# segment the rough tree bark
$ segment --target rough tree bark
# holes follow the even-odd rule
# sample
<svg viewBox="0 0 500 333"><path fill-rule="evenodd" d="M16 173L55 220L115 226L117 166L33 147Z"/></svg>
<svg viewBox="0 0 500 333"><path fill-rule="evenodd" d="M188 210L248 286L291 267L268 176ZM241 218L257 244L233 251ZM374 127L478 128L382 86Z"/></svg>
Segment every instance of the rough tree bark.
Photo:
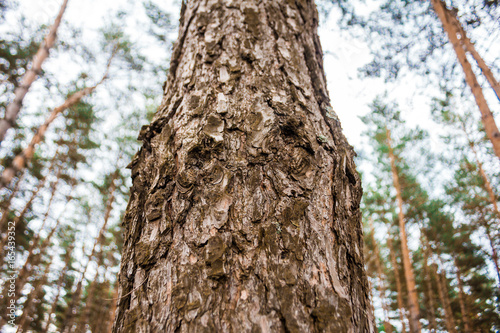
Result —
<svg viewBox="0 0 500 333"><path fill-rule="evenodd" d="M317 34L317 12L313 0L264 0L260 1L192 0L182 6L179 39L174 48L163 101L151 125L143 128L139 137L144 145L131 163L133 182L130 201L124 218L125 238L120 275L120 297L113 332L372 332L374 328L368 293L368 284L363 265L363 250L359 203L361 196L361 184L353 162L353 151L342 134L340 124L329 102L322 62L322 52Z"/></svg>
<svg viewBox="0 0 500 333"><path fill-rule="evenodd" d="M388 151L391 167L393 181L393 185L396 191L396 196L398 207L398 214L399 228L401 243L402 258L405 276L408 292L408 301L410 317L409 320L410 332L415 333L422 331L421 330L419 305L416 286L412 264L407 242L405 218L403 208L402 190L399 180L399 176L396 164L396 158L393 151L393 147L390 130L386 128Z"/></svg>

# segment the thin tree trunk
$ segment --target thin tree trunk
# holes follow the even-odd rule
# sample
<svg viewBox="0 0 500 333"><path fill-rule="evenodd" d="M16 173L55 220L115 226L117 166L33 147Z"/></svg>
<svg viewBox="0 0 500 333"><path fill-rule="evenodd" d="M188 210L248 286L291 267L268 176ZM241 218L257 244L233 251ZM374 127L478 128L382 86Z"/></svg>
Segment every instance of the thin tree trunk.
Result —
<svg viewBox="0 0 500 333"><path fill-rule="evenodd" d="M56 294L54 300L48 313L47 320L43 326L41 333L47 333L49 329L52 320L52 316L55 312L61 293L61 289L68 270L70 266L70 261L73 249L73 246L70 246L67 251L65 257L64 261L65 265L64 266L60 273L58 281L56 285Z"/></svg>
<svg viewBox="0 0 500 333"><path fill-rule="evenodd" d="M393 152L391 134L390 130L386 128L387 142L389 150L389 156L391 165L393 184L396 191L396 196L398 207L398 215L399 225L401 244L403 264L408 292L408 297L410 317L410 331L416 333L421 331L418 297L417 294L416 286L412 264L408 247L407 240L404 211L403 210L403 201L401 192L401 188L399 180L399 176L396 165L396 159Z"/></svg>
<svg viewBox="0 0 500 333"><path fill-rule="evenodd" d="M436 278L438 289L439 296L445 313L445 325L449 333L456 333L456 329L452 311L449 300L449 296L446 285L447 285L446 277L442 274L438 273L437 264L434 268L434 273Z"/></svg>
<svg viewBox="0 0 500 333"><path fill-rule="evenodd" d="M18 321L18 326L17 333L26 332L31 322L30 317L33 313L35 300L41 300L43 296L43 288L46 284L48 277L48 275L52 261L50 261L47 265L41 277L36 281L34 286L23 306L23 312L21 316Z"/></svg>
<svg viewBox="0 0 500 333"><path fill-rule="evenodd" d="M486 234L488 238L490 244L491 252L492 250L491 258L495 266L498 281L499 289L500 287L500 268L498 255L493 237L492 238L491 232L490 225L489 227L488 221L483 221L483 225L485 228Z"/></svg>
<svg viewBox="0 0 500 333"><path fill-rule="evenodd" d="M430 315L429 322L431 332L437 332L437 326L435 313L436 313L435 309L436 309L434 301L433 289L432 284L431 277L428 264L429 260L429 252L430 248L427 241L423 241L422 243L424 246L424 260L423 264L424 274L424 278L428 292L427 293L429 307L428 311Z"/></svg>
<svg viewBox="0 0 500 333"><path fill-rule="evenodd" d="M104 216L104 221L102 226L97 237L94 242L91 252L88 258L88 261L82 273L81 279L79 281L75 293L74 293L70 304L67 310L63 327L61 329L61 333L68 333L73 331L73 325L75 320L78 303L79 303L81 296L83 284L85 277L86 272L90 263L91 263L96 251L97 247L103 239L104 235L113 207L115 197L115 193L117 186L116 181L118 177L119 173L119 169L116 169L112 176L111 181L109 192L109 198L107 202L106 209ZM83 318L83 324L86 325L85 319L87 318Z"/></svg>
<svg viewBox="0 0 500 333"><path fill-rule="evenodd" d="M67 6L68 0L63 0L59 13L34 58L31 67L24 75L18 88L16 88L13 101L7 106L4 118L0 120L0 145L2 142L6 133L15 123L22 106L23 100L34 81L41 72L43 63L49 55L49 51L53 46L55 42L58 29Z"/></svg>
<svg viewBox="0 0 500 333"><path fill-rule="evenodd" d="M403 300L403 292L399 273L398 266L394 249L392 245L392 239L390 234L387 239L387 244L390 251L390 255L392 266L394 270L396 285L397 299L399 311L400 320L402 325L402 333L406 333L405 314L405 308Z"/></svg>
<svg viewBox="0 0 500 333"><path fill-rule="evenodd" d="M7 222L8 216L10 212L10 207L13 199L17 194L19 190L22 179L25 173L22 173L17 179L15 183L14 185L13 183L12 189L6 200L3 201L1 205L2 209L2 214L0 218L0 228L2 233L6 231L7 229Z"/></svg>
<svg viewBox="0 0 500 333"><path fill-rule="evenodd" d="M474 144L471 140L469 140L469 144L474 154L475 159L478 167L479 173L482 178L484 182L485 188L488 194L490 201L493 206L494 211L500 219L500 212L497 201L497 197L494 192L490 182L489 178L485 172L482 164L477 153L477 151Z"/></svg>
<svg viewBox="0 0 500 333"><path fill-rule="evenodd" d="M86 333L87 331L86 325L89 323L91 311L94 303L96 286L98 281L99 275L99 268L103 262L98 262L94 278L92 280L88 288L87 299L84 306L79 318L78 323L74 332L79 333Z"/></svg>
<svg viewBox="0 0 500 333"><path fill-rule="evenodd" d="M444 6L445 12L450 22L456 30L456 32L466 49L472 56L477 63L490 85L495 92L498 99L500 99L500 85L494 76L491 70L484 60L477 51L474 45L468 37L462 25L458 19L455 12L451 10Z"/></svg>
<svg viewBox="0 0 500 333"><path fill-rule="evenodd" d="M386 333L392 333L392 326L389 320L389 312L387 304L385 282L380 256L380 253L377 242L374 235L375 231L373 224L373 220L369 217L369 222L371 231L371 235L372 241L374 245L374 253L377 272L379 283L378 288L381 301L384 313L384 329Z"/></svg>
<svg viewBox="0 0 500 333"><path fill-rule="evenodd" d="M23 209L17 217L12 221L14 226L19 224L20 223L31 206L35 198L37 197L38 193L43 186L45 182L46 177L44 177L38 184L27 203L25 205ZM4 237L3 234L0 241L0 249L4 249L7 243L8 238L8 234L7 233ZM4 252L0 253L0 267L2 267L4 262ZM49 202L49 206L50 208L50 204Z"/></svg>
<svg viewBox="0 0 500 333"><path fill-rule="evenodd" d="M34 242L30 247L28 251L28 256L25 263L19 272L18 277L16 281L16 286L15 299L17 300L29 277L32 272L33 268L37 266L45 253L46 250L50 244L51 239L58 227L61 219L57 219L55 226L51 230L47 236L38 247L39 252L35 254L34 250L37 249L37 245L39 238L36 239L36 243Z"/></svg>
<svg viewBox="0 0 500 333"><path fill-rule="evenodd" d="M5 287L3 291L4 294L3 298L10 302L12 300L17 301L18 298L23 288L31 270L33 263L34 251L38 244L40 237L39 231L32 240L28 249L28 255L25 263L21 269L18 273L15 282L15 291L11 292ZM43 219L41 228L38 230L43 230L47 220L56 191L57 185L59 181L59 172L58 176L52 187L51 194L47 208ZM0 328L4 325L7 320L8 309L4 308L1 312L0 323ZM19 223L20 219L16 219L15 223ZM0 258L4 259L2 255Z"/></svg>
<svg viewBox="0 0 500 333"><path fill-rule="evenodd" d="M91 261L94 254L94 252L97 244L101 242L112 210L115 197L115 192L117 187L116 183L119 173L119 169L116 169L112 176L111 181L109 192L109 198L107 202L106 207L104 218L104 223L94 245L90 258ZM89 288L88 298L78 322L75 332L80 333L86 332L85 326L89 321L90 312L92 305L94 297L93 290L95 290L97 277L98 277L98 269L101 263L98 263L98 265L95 278L92 281Z"/></svg>
<svg viewBox="0 0 500 333"><path fill-rule="evenodd" d="M78 304L80 300L82 292L83 282L85 278L85 274L87 270L90 260L89 260L85 266L80 278L78 282L75 290L72 295L72 297L65 314L63 323L60 329L60 333L68 333L72 331L75 318L77 311Z"/></svg>
<svg viewBox="0 0 500 333"><path fill-rule="evenodd" d="M374 332L362 254L363 247L359 205L361 194L359 177L354 167L352 151L341 132L340 123L329 103L317 30L318 16L313 0L298 1L276 0L222 2L218 0L201 0L184 3L181 15L179 38L174 48L163 101L152 123L141 131L143 146L131 164L133 183L129 205L123 221L125 235L120 278L120 295L114 332L248 332L252 331L275 332Z"/></svg>
<svg viewBox="0 0 500 333"><path fill-rule="evenodd" d="M454 29L449 17L446 13L446 4L441 0L431 0L433 6L436 13L440 20L457 55L457 57L464 71L466 81L469 86L470 87L482 116L481 119L488 137L492 143L494 152L499 159L500 157L500 134L494 118L485 98L481 87L478 82L471 65L467 59L466 53L463 47L462 41L458 39L456 30Z"/></svg>
<svg viewBox="0 0 500 333"><path fill-rule="evenodd" d="M369 279L368 283L369 285L369 292L370 304L371 310L374 314L375 312L375 310L373 302L374 298L373 291L374 288L372 283ZM374 329L374 333L378 333L379 331L377 326L375 326Z"/></svg>
<svg viewBox="0 0 500 333"><path fill-rule="evenodd" d="M85 88L73 94L65 100L65 102L59 106L53 109L49 116L39 128L26 148L14 158L11 166L4 169L0 181L0 188L9 184L14 176L20 171L24 169L27 163L30 161L34 154L36 146L42 141L47 130L50 125L57 117L60 114L67 109L77 104L81 99L90 94L107 78L111 62L117 50L115 48L110 59L109 60L106 68L105 73L99 82L93 86Z"/></svg>
<svg viewBox="0 0 500 333"><path fill-rule="evenodd" d="M463 287L463 283L459 265L456 258L454 258L455 265L456 269L456 274L458 283L459 291L459 300L461 312L464 331L466 333L470 333L471 331L471 327L469 318L469 314L466 308L465 295Z"/></svg>

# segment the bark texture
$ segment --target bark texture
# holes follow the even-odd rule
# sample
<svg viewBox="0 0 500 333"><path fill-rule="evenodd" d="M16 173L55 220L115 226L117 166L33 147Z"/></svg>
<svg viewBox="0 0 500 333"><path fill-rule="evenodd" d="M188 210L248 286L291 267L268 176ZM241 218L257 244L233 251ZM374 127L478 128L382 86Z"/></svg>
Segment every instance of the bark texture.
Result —
<svg viewBox="0 0 500 333"><path fill-rule="evenodd" d="M322 64L322 53L317 33L317 12L313 0L266 0L258 1L198 0L183 5L178 40L174 48L163 101L151 125L143 128L139 137L144 145L131 163L133 182L130 201L124 219L125 239L119 283L120 289L114 332L374 332L373 317L370 309L367 278L363 266L361 217L359 207L361 184L353 162L353 151L344 138L337 116L330 106Z"/></svg>

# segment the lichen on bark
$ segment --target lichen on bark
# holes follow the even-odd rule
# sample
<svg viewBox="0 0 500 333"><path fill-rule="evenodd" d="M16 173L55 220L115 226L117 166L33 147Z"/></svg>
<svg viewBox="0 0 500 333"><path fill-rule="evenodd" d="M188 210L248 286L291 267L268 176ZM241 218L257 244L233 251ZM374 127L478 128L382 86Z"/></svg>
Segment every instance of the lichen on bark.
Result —
<svg viewBox="0 0 500 333"><path fill-rule="evenodd" d="M367 278L363 266L361 216L359 208L361 184L353 162L354 153L342 133L340 123L331 114L322 61L322 53L317 33L318 16L312 0L272 0L250 1L222 0L193 0L182 6L178 41L174 48L163 100L151 124L143 128L139 137L144 144L131 163L133 182L129 204L123 220L125 240L119 277L120 289L114 332L374 332L373 318L370 312Z"/></svg>

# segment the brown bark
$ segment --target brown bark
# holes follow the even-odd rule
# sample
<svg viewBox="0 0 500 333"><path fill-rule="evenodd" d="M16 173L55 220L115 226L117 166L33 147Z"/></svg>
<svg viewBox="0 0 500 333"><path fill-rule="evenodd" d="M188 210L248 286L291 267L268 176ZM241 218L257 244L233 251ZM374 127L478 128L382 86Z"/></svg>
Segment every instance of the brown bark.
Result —
<svg viewBox="0 0 500 333"><path fill-rule="evenodd" d="M464 293L462 277L461 275L460 268L458 265L456 257L454 260L455 261L456 273L458 283L459 291L459 300L462 318L463 328L465 333L470 333L471 331L471 327L469 318L469 314L466 308L465 291Z"/></svg>
<svg viewBox="0 0 500 333"><path fill-rule="evenodd" d="M468 37L462 25L458 19L455 10L449 10L448 8L444 7L445 12L450 23L452 24L456 31L457 37L462 42L466 49L472 56L477 63L483 74L486 78L492 88L495 92L498 99L500 99L500 85L494 76L493 73L482 57L480 55L472 42Z"/></svg>
<svg viewBox="0 0 500 333"><path fill-rule="evenodd" d="M396 165L396 159L393 151L392 144L391 133L389 129L386 129L388 147L393 181L393 185L396 191L396 196L398 207L398 216L400 236L401 242L402 258L408 292L408 301L410 317L409 319L410 331L416 333L421 331L421 329L418 298L412 263L407 243L405 220L403 208L403 201L401 191L401 186L399 180L399 176Z"/></svg>
<svg viewBox="0 0 500 333"><path fill-rule="evenodd" d="M41 72L43 63L49 55L49 51L53 46L55 42L58 29L67 6L68 0L63 0L60 10L48 33L36 54L30 69L27 70L22 79L19 87L15 90L13 101L7 106L4 118L0 120L0 144L1 144L7 131L14 125L22 106L23 100L31 86Z"/></svg>
<svg viewBox="0 0 500 333"><path fill-rule="evenodd" d="M139 136L144 145L131 163L133 183L129 205L123 221L125 236L120 277L120 294L114 332L131 332L147 330L151 332L271 332L374 332L373 315L370 309L367 278L363 266L363 251L359 203L361 196L360 180L353 163L353 152L343 135L337 118L330 106L322 64L322 53L317 34L317 12L313 0L299 2L282 0L238 1L201 0L185 3L181 15L179 38L174 48L163 101L151 125L144 127Z"/></svg>
<svg viewBox="0 0 500 333"><path fill-rule="evenodd" d="M379 293L379 297L380 297L384 313L384 329L386 333L392 333L392 326L389 320L389 312L387 304L386 293L385 281L380 257L380 253L377 242L374 235L375 231L373 224L373 221L370 217L369 222L371 231L371 235L372 241L374 245L374 251L375 261L379 283L378 285Z"/></svg>
<svg viewBox="0 0 500 333"><path fill-rule="evenodd" d="M398 305L399 311L400 321L402 325L402 333L406 333L405 316L405 308L403 300L403 292L400 278L398 268L399 266L397 262L396 257L392 243L392 239L390 234L387 239L387 243L390 253L391 263L394 270L396 284L397 298Z"/></svg>
<svg viewBox="0 0 500 333"><path fill-rule="evenodd" d="M485 98L481 87L478 82L471 65L467 59L466 53L462 41L458 39L457 32L454 28L450 17L447 13L446 4L441 0L431 0L433 6L436 13L440 20L457 55L457 57L464 71L466 81L470 88L474 96L477 105L481 113L481 118L487 135L493 146L493 149L497 157L500 158L500 134L492 113Z"/></svg>
<svg viewBox="0 0 500 333"><path fill-rule="evenodd" d="M49 116L41 126L40 126L28 145L23 151L14 158L11 166L4 169L0 181L0 188L8 185L16 174L24 169L26 165L34 155L36 146L44 139L44 136L51 123L64 111L80 102L82 98L90 94L107 78L112 59L116 52L116 47L111 57L109 60L104 74L100 81L93 86L85 88L73 94L65 100L65 102L59 106L53 109Z"/></svg>
<svg viewBox="0 0 500 333"><path fill-rule="evenodd" d="M47 319L42 329L41 333L47 333L50 327L52 320L52 316L55 312L61 293L61 289L68 270L70 266L70 261L73 249L72 245L67 250L64 261L64 266L60 273L59 278L56 285L56 294L51 306L50 310L49 310Z"/></svg>
<svg viewBox="0 0 500 333"><path fill-rule="evenodd" d="M447 287L447 280L443 273L439 273L436 264L433 269L437 283L438 293L440 298L441 304L443 307L445 315L445 325L449 333L456 333L455 321L454 320L453 313L451 309Z"/></svg>

